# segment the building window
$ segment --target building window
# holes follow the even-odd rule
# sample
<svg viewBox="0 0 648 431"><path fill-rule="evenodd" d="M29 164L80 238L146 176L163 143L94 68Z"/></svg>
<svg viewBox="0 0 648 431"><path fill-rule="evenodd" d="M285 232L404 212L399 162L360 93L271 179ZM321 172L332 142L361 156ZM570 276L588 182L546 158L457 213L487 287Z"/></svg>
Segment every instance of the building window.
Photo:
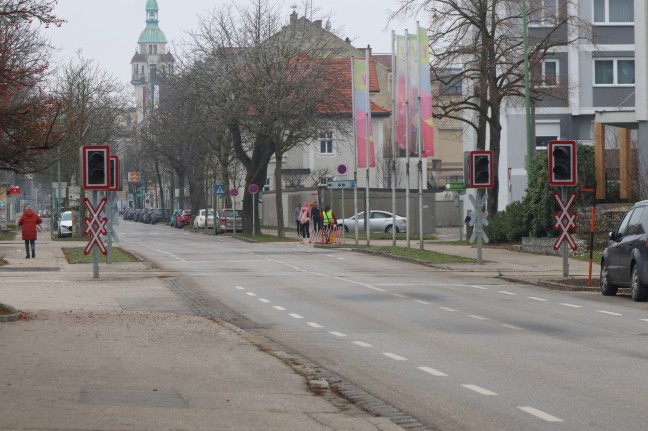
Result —
<svg viewBox="0 0 648 431"><path fill-rule="evenodd" d="M617 23L632 24L634 21L634 0L593 0L594 23L599 24L619 24Z"/></svg>
<svg viewBox="0 0 648 431"><path fill-rule="evenodd" d="M265 184L263 188L263 191L270 191L271 189L271 177L266 177Z"/></svg>
<svg viewBox="0 0 648 431"><path fill-rule="evenodd" d="M603 60L594 60L594 86L633 86L635 83L635 64L634 59L607 59Z"/></svg>
<svg viewBox="0 0 648 431"><path fill-rule="evenodd" d="M559 64L558 60L545 60L534 66L532 72L532 79L535 84L541 87L553 87L558 85L559 81Z"/></svg>
<svg viewBox="0 0 648 431"><path fill-rule="evenodd" d="M333 155L333 131L327 131L325 132L320 132L319 136L320 150L320 155Z"/></svg>
<svg viewBox="0 0 648 431"><path fill-rule="evenodd" d="M535 2L531 2L529 6L529 25L534 26L550 27L555 26L558 19L558 15L559 11L558 6L558 0L536 0Z"/></svg>
<svg viewBox="0 0 648 431"><path fill-rule="evenodd" d="M440 87L438 92L442 95L462 95L462 78L460 69L449 69L445 75L439 77Z"/></svg>

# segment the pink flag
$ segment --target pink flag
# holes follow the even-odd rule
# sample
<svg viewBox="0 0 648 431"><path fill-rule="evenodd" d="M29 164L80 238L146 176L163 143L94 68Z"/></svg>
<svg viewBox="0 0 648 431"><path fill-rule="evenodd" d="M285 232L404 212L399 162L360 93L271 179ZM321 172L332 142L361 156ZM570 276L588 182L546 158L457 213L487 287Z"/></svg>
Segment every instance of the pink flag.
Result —
<svg viewBox="0 0 648 431"><path fill-rule="evenodd" d="M369 77L367 63L365 60L353 60L353 79L352 83L353 87L353 111L355 126L356 151L357 155L358 167L363 168L367 168L367 136L369 136L369 167L375 167L375 156L370 107L367 102L369 98ZM369 127L367 134L367 118Z"/></svg>

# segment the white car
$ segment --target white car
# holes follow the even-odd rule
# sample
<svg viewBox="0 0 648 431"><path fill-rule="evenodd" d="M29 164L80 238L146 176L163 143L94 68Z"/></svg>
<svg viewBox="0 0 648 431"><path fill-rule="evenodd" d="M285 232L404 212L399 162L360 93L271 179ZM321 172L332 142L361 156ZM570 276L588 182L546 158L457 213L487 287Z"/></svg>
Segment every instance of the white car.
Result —
<svg viewBox="0 0 648 431"><path fill-rule="evenodd" d="M207 224L210 228L214 227L215 213L214 209L200 209L198 213L194 219L193 224L193 229L205 228Z"/></svg>
<svg viewBox="0 0 648 431"><path fill-rule="evenodd" d="M58 223L58 237L72 237L72 211L66 211L61 214L61 217Z"/></svg>
<svg viewBox="0 0 648 431"><path fill-rule="evenodd" d="M377 210L370 210L370 217L369 226L371 232L383 232L388 233L392 231L393 221L393 214L388 212ZM361 232L365 231L365 212L361 212L350 218L337 220L337 226L343 226L345 231L346 232L355 231L355 225L358 224L358 230ZM396 233L407 232L407 219L396 214Z"/></svg>

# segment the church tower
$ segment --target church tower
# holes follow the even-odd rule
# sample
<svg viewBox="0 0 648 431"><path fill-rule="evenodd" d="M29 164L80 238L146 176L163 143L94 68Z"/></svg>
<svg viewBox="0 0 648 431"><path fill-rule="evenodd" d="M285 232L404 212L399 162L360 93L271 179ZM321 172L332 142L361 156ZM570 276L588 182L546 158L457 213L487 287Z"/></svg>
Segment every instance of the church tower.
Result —
<svg viewBox="0 0 648 431"><path fill-rule="evenodd" d="M159 27L158 13L159 9L157 0L147 0L146 7L146 26L139 37L137 50L131 61L132 73L131 83L135 88L137 116L137 123L143 121L151 110L156 108L159 102L160 92L160 85L165 76L172 72L174 57L166 49L167 41L163 32Z"/></svg>

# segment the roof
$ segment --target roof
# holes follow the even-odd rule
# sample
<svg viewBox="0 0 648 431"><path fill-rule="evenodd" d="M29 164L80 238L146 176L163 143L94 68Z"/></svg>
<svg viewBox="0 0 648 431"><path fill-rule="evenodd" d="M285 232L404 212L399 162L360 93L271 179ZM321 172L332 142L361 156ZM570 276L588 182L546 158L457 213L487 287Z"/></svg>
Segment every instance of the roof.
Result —
<svg viewBox="0 0 648 431"><path fill-rule="evenodd" d="M141 33L139 38L138 43L168 43L164 33L158 26L157 22L148 22L146 27Z"/></svg>
<svg viewBox="0 0 648 431"><path fill-rule="evenodd" d="M146 58L138 52L136 51L134 55L131 60L131 64L136 63L146 62Z"/></svg>

